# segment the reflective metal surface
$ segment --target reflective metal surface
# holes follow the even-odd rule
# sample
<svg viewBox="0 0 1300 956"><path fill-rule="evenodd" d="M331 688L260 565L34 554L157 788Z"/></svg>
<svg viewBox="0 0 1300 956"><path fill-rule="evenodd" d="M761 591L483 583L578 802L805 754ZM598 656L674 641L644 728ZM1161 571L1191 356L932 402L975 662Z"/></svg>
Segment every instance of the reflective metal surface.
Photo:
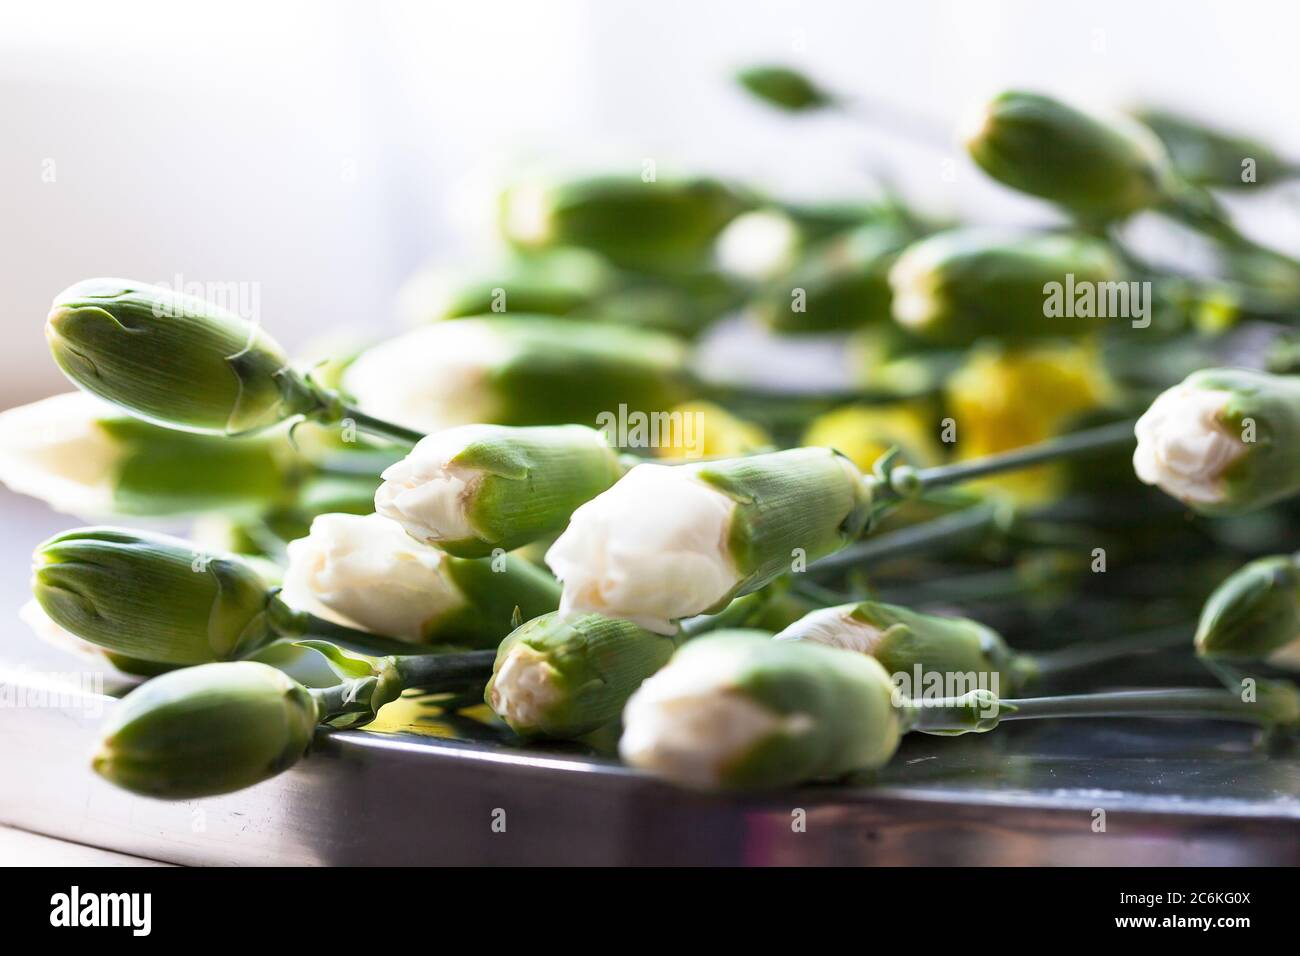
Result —
<svg viewBox="0 0 1300 956"><path fill-rule="evenodd" d="M752 797L717 797L682 792L646 779L585 747L520 747L504 730L462 717L446 718L406 700L385 709L381 731L349 732L320 737L309 758L289 772L257 787L221 798L171 804L133 796L102 783L87 767L98 723L115 701L95 689L79 661L46 647L10 617L0 652L0 823L158 860L195 864L586 864L1292 864L1300 862L1300 761L1295 754L1265 754L1252 746L1252 732L1242 726L1108 720L1011 725L977 738L910 737L892 765L873 779ZM37 508L5 508L10 547L0 552L0 598L12 613L25 598L27 549L51 532L75 523ZM50 693L59 673L73 680L77 692Z"/></svg>
<svg viewBox="0 0 1300 956"><path fill-rule="evenodd" d="M94 778L86 764L97 724L112 698L70 694L41 706L8 707L0 720L0 822L88 844L167 861L195 864L496 864L519 863L606 864L1288 864L1300 862L1300 763L1293 755L1264 755L1252 747L1250 731L1235 727L1124 721L1078 721L1034 728L1010 727L980 738L912 738L888 770L871 779L774 795L723 797L684 793L652 781L582 748L521 748L505 732L464 717L445 719L407 700L384 723L410 730L325 734L300 766L255 788L220 798L169 804L123 793ZM27 671L5 675L8 702L31 697L34 675Z"/></svg>

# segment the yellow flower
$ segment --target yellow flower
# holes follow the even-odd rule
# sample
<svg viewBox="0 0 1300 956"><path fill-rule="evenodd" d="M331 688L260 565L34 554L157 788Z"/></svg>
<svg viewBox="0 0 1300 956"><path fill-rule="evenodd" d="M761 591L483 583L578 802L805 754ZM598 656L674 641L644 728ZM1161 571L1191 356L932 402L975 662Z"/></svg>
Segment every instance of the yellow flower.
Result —
<svg viewBox="0 0 1300 956"><path fill-rule="evenodd" d="M898 403L886 405L849 405L819 416L811 422L803 437L803 445L829 447L840 451L864 471L870 471L875 462L892 446L898 445L905 461L916 466L926 466L938 463L942 456L934 434L939 422L922 407L913 403Z"/></svg>
<svg viewBox="0 0 1300 956"><path fill-rule="evenodd" d="M709 458L732 457L748 454L772 446L772 439L760 426L737 417L719 405L701 400L678 404L666 416L654 454L662 458Z"/></svg>
<svg viewBox="0 0 1300 956"><path fill-rule="evenodd" d="M1079 414L1107 405L1115 390L1099 360L1095 346L1064 343L1016 350L993 347L975 349L945 387L950 413L956 425L956 458L960 460L984 456L1047 440L1059 434L1068 421ZM1056 493L1059 475L1053 466L1044 466L973 483L972 487L989 494L1004 494L1021 503L1041 501Z"/></svg>

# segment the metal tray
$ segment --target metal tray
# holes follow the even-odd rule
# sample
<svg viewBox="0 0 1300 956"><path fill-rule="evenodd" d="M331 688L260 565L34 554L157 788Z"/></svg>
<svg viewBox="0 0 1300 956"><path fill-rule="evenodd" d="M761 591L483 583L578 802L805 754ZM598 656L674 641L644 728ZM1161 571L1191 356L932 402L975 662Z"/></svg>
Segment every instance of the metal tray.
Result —
<svg viewBox="0 0 1300 956"><path fill-rule="evenodd" d="M98 721L114 703L113 697L66 690L33 706L8 707L0 723L0 822L74 841L165 861L192 864L1230 864L1292 864L1300 861L1300 763L1294 756L1262 755L1244 728L1148 721L1079 721L960 739L912 737L888 769L869 779L758 796L712 796L683 792L649 780L588 749L522 747L501 728L462 716L445 717L415 701L400 701L384 725L402 729L322 734L306 761L279 778L226 797L173 803L135 797L95 779L87 764ZM0 674L14 700L53 686L27 669Z"/></svg>
<svg viewBox="0 0 1300 956"><path fill-rule="evenodd" d="M463 716L445 716L409 699L389 706L378 729L321 735L307 760L280 777L226 797L174 803L135 797L101 782L87 766L99 722L114 702L111 682L99 693L74 660L46 648L15 621L0 655L0 822L78 842L164 861L191 864L1107 864L1294 864L1300 862L1300 756L1261 753L1244 727L1171 721L1085 720L1009 726L981 737L929 738L913 734L889 768L869 779L755 796L714 796L684 792L650 780L587 747L522 745L500 726ZM15 609L25 596L27 545L72 522L10 500L5 525L13 545L0 558L0 600ZM57 675L70 672L75 684L60 685Z"/></svg>

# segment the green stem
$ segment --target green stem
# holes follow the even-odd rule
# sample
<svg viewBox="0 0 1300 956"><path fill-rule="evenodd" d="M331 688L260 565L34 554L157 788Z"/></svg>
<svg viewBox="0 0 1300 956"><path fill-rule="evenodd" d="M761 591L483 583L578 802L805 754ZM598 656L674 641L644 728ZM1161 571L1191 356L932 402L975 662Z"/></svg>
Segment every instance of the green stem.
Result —
<svg viewBox="0 0 1300 956"><path fill-rule="evenodd" d="M438 691L457 689L466 684L478 683L482 687L492 675L497 653L495 649L452 653L397 656L391 660L404 689L430 689Z"/></svg>
<svg viewBox="0 0 1300 956"><path fill-rule="evenodd" d="M937 545L953 545L981 539L989 529L999 524L1003 509L991 504L983 504L968 508L922 523L899 529L850 546L837 553L813 562L807 569L807 573L830 573L853 567L869 566L902 557L928 552Z"/></svg>
<svg viewBox="0 0 1300 956"><path fill-rule="evenodd" d="M1005 700L1000 705L1011 709L1000 717L1005 720L1076 717L1173 717L1228 720L1266 725L1278 723L1282 716L1266 695L1255 701L1246 701L1238 694L1223 690L1191 688L1176 688Z"/></svg>
<svg viewBox="0 0 1300 956"><path fill-rule="evenodd" d="M1171 218L1230 248L1270 256L1300 269L1300 262L1286 254L1259 243L1240 232L1210 195L1202 190L1189 190L1184 193L1170 197L1168 201L1160 210Z"/></svg>
<svg viewBox="0 0 1300 956"><path fill-rule="evenodd" d="M900 705L901 717L908 730L941 734L987 731L1003 721L1054 718L1110 717L1170 717L1225 720L1270 726L1293 722L1295 709L1280 697L1265 693L1255 701L1246 701L1231 691L1193 688L1176 688L999 700L988 692L974 692L963 696L917 701L906 701Z"/></svg>
<svg viewBox="0 0 1300 956"><path fill-rule="evenodd" d="M769 596L766 591L759 591L734 599L722 610L716 613L696 616L681 622L679 633L676 639L678 644L703 634L722 629L745 627L766 604Z"/></svg>
<svg viewBox="0 0 1300 956"><path fill-rule="evenodd" d="M898 465L889 471L887 485L878 476L871 476L876 483L875 491L885 502L892 498L913 497L930 489L1073 457L1085 457L1135 443L1134 422L1120 422L1071 434L1006 452L920 470Z"/></svg>
<svg viewBox="0 0 1300 956"><path fill-rule="evenodd" d="M370 656L425 656L428 650L426 646L414 644L334 622L290 607L277 595L270 598L268 611L272 629L276 636L284 638L320 638L336 644L348 650Z"/></svg>
<svg viewBox="0 0 1300 956"><path fill-rule="evenodd" d="M343 404L339 406L338 422L351 421L359 431L378 437L413 446L424 437L424 433L395 424L369 415L349 405Z"/></svg>
<svg viewBox="0 0 1300 956"><path fill-rule="evenodd" d="M1114 639L1080 644L1059 650L1034 654L1032 658L1037 675L1042 678L1052 678L1112 660L1179 646L1190 647L1194 624L1184 624Z"/></svg>

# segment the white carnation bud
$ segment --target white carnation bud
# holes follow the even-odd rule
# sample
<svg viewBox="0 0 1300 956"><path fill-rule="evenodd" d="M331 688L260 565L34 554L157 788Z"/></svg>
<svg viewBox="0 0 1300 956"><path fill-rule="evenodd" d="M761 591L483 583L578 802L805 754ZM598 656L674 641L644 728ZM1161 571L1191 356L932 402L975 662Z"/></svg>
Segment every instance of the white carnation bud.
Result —
<svg viewBox="0 0 1300 956"><path fill-rule="evenodd" d="M857 604L824 608L811 612L793 623L776 635L774 639L780 641L803 641L821 644L870 656L874 653L884 634L883 630L854 615Z"/></svg>
<svg viewBox="0 0 1300 956"><path fill-rule="evenodd" d="M498 415L498 400L490 382L490 372L505 363L516 353L512 344L494 330L473 320L438 323L401 335L366 350L349 365L343 377L343 387L367 413L411 429L431 433L456 425L492 420Z"/></svg>
<svg viewBox="0 0 1300 956"><path fill-rule="evenodd" d="M697 478L690 469L644 463L635 467L609 489L576 510L568 527L547 552L546 562L564 585L560 614L593 612L627 620L655 633L670 634L676 631L676 620L711 608L726 597L742 579L728 552L727 539L735 503L726 495Z"/></svg>
<svg viewBox="0 0 1300 956"><path fill-rule="evenodd" d="M444 553L413 541L399 525L379 515L324 514L314 519L308 536L288 544L289 561L281 597L291 606L338 623L409 641L423 641L439 619L465 605L465 598L443 571Z"/></svg>
<svg viewBox="0 0 1300 956"><path fill-rule="evenodd" d="M797 227L787 215L770 210L761 210L743 214L731 222L720 235L717 242L716 254L719 265L726 271L741 277L757 281L771 277L789 268L793 263L799 239Z"/></svg>
<svg viewBox="0 0 1300 956"><path fill-rule="evenodd" d="M494 435L503 430L489 425L466 425L430 435L420 441L406 458L388 467L382 474L384 481L374 496L377 513L398 523L415 539L431 544L473 537L476 532L467 513L469 498L483 474L480 469L462 465L453 461L467 446L476 440Z"/></svg>
<svg viewBox="0 0 1300 956"><path fill-rule="evenodd" d="M733 687L734 674L729 668L704 666L710 662L698 659L693 666L668 666L644 682L629 700L623 716L625 730L619 745L621 758L631 765L678 784L705 790L721 786L727 767L765 739L777 734L789 722L788 731L797 733L809 719L799 714L784 717L772 712Z"/></svg>
<svg viewBox="0 0 1300 956"><path fill-rule="evenodd" d="M1134 454L1134 467L1138 478L1146 484L1155 485L1179 500L1195 504L1218 504L1226 499L1224 472L1248 450L1240 436L1227 428L1221 417L1232 396L1230 392L1179 384L1162 393L1136 423L1137 447Z"/></svg>
<svg viewBox="0 0 1300 956"><path fill-rule="evenodd" d="M12 491L41 499L60 512L94 516L113 513L115 473L125 451L100 425L100 420L121 416L108 405L82 391L58 395L0 413L0 480Z"/></svg>

